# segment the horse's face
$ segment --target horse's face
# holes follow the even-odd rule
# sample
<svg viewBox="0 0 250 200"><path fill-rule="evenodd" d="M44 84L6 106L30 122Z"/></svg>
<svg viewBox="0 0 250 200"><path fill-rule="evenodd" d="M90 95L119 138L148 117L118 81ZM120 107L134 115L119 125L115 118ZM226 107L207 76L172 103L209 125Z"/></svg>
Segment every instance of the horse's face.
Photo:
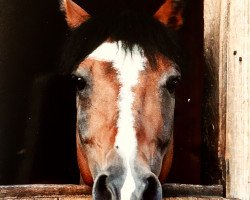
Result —
<svg viewBox="0 0 250 200"><path fill-rule="evenodd" d="M173 145L173 122L175 98L174 90L180 78L176 65L172 60L175 60L175 53L174 44L163 26L151 18L144 21L144 17L135 16L136 21L123 14L123 28L119 26L120 20L105 24L104 29L96 30L103 22L102 20L93 26L93 21L77 29L75 33L81 33L79 42L85 45L78 46L78 40L72 39L73 43L68 48L82 51L88 46L94 47L93 39L100 38L107 28L111 37L104 36L107 41L102 44L90 53L82 54L69 52L65 54L71 60L78 60L78 65L73 72L77 86L77 155L81 176L85 184L93 185L93 196L95 200L115 199L132 200L147 199L162 199L161 184L165 179L171 166ZM75 28L89 18L88 14L71 0L63 0L63 6L69 26ZM170 15L171 1L166 1L156 13L155 18L162 22L167 22ZM84 32L81 28L91 28ZM167 15L163 10L169 10ZM143 34L145 26L147 31ZM153 63L151 55L155 58ZM124 36L124 32L129 34ZM141 46L135 44L142 44Z"/></svg>
<svg viewBox="0 0 250 200"><path fill-rule="evenodd" d="M172 151L172 133L174 109L174 88L179 79L180 75L176 69L174 64L166 58L160 55L158 56L156 68L151 66L138 47L134 46L132 52L125 53L120 42L116 43L105 43L100 46L83 61L74 73L78 80L77 105L77 129L78 161L84 182L90 184L94 181L94 195L103 197L109 190L113 196L120 195L126 199L132 195L140 199L142 194L148 189L153 195L160 194L160 184L157 178L159 175L161 180L164 180L167 174L171 163Z"/></svg>

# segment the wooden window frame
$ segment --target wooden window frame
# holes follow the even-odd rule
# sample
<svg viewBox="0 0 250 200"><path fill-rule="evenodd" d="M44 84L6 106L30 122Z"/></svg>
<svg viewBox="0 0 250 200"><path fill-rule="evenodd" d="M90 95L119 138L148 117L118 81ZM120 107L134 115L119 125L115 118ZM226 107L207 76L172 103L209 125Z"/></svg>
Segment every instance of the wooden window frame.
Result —
<svg viewBox="0 0 250 200"><path fill-rule="evenodd" d="M204 51L206 63L206 86L207 100L205 106L208 114L204 124L204 133L207 137L204 145L210 155L207 164L211 170L209 173L211 182L214 176L221 176L221 182L224 187L224 195L229 198L239 198L243 200L250 200L250 103L250 23L250 0L240 1L242 0L204 0ZM208 162L214 159L217 163L217 167L208 163Z"/></svg>

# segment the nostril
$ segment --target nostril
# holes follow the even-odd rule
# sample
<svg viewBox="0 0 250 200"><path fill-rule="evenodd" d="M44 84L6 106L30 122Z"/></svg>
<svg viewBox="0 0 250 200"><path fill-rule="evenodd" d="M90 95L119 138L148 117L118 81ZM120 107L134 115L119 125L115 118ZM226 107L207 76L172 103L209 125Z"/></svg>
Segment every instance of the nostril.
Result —
<svg viewBox="0 0 250 200"><path fill-rule="evenodd" d="M98 177L94 184L93 189L93 199L96 200L110 200L111 198L111 194L109 190L108 189L106 181L107 179L107 175L102 175Z"/></svg>
<svg viewBox="0 0 250 200"><path fill-rule="evenodd" d="M152 176L151 176L147 178L147 186L143 194L143 200L161 200L162 198L162 192L161 185L156 177Z"/></svg>

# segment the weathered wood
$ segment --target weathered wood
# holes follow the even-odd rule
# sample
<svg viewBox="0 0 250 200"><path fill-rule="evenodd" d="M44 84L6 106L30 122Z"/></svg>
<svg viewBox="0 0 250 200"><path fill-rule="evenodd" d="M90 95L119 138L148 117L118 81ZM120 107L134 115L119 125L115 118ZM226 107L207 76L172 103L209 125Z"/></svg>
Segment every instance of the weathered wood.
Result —
<svg viewBox="0 0 250 200"><path fill-rule="evenodd" d="M215 100L219 104L214 106L215 112L219 112L218 125L219 136L218 155L220 161L220 165L223 169L223 157L225 154L226 167L224 167L224 177L226 188L226 193L227 197L236 197L245 200L250 200L250 97L250 67L250 23L250 0L224 0L220 1L214 0L204 0L204 18L205 54L206 60L213 74L219 78L215 87Z"/></svg>
<svg viewBox="0 0 250 200"><path fill-rule="evenodd" d="M219 7L220 1L212 0L204 0L204 20L204 49L206 65L205 72L205 79L203 111L202 142L203 140L202 149L202 181L206 184L219 184L218 180L223 180L222 173L222 162L224 159L224 143L220 143L225 140L219 139L223 131L223 123L224 117L220 114L223 107L224 103L219 101L220 92L219 87L220 89L219 82L220 84L219 70L223 68L217 67L219 64L219 54L220 44L219 40L220 30L220 16Z"/></svg>
<svg viewBox="0 0 250 200"><path fill-rule="evenodd" d="M237 200L235 199L228 199L220 197L214 198L216 197L171 197L169 198L165 198L162 200Z"/></svg>
<svg viewBox="0 0 250 200"><path fill-rule="evenodd" d="M92 200L92 198L91 197L73 196L61 196L57 197L41 197L23 198L2 198L5 200L18 200L16 199L25 200ZM235 200L237 199L216 198L202 197L196 198L198 197L171 197L169 198L165 198L162 200Z"/></svg>
<svg viewBox="0 0 250 200"><path fill-rule="evenodd" d="M227 50L227 112L226 135L226 155L227 171L226 192L228 197L237 197L244 200L250 200L250 0L232 0L230 1L226 1L225 6L228 10L228 29L226 38L228 43Z"/></svg>
<svg viewBox="0 0 250 200"><path fill-rule="evenodd" d="M89 196L82 196L79 195L75 196L46 196L26 197L20 198L12 197L8 197L2 198L0 199L7 200L18 200L16 199L25 200L91 200L93 199ZM231 199L219 197L215 198L217 197L169 197L167 198L163 198L163 200L240 200L238 199Z"/></svg>
<svg viewBox="0 0 250 200"><path fill-rule="evenodd" d="M0 198L8 197L9 198L32 198L36 197L36 198L40 197L47 198L57 198L59 195L61 199L62 198L72 196L72 198L78 198L79 196L84 199L90 198L91 192L91 188L87 186L83 185L79 186L80 185L19 185L17 186L0 186ZM198 185L174 184L165 184L162 186L163 190L163 197L182 197L186 196L199 197L205 196L216 197L220 197L223 193L223 189L221 185L206 186Z"/></svg>
<svg viewBox="0 0 250 200"><path fill-rule="evenodd" d="M223 186L221 185L213 185L209 186L199 185L179 184L165 184L162 186L163 192L163 196L166 197L175 197L190 196L194 197L209 196L215 196L222 197L223 195Z"/></svg>
<svg viewBox="0 0 250 200"><path fill-rule="evenodd" d="M47 196L54 195L52 196L59 195L68 195L66 196L73 195L91 195L91 188L87 186L83 185L14 185L12 186L0 186L0 198L7 197L5 196L12 197L20 197L18 198L24 197L43 196Z"/></svg>

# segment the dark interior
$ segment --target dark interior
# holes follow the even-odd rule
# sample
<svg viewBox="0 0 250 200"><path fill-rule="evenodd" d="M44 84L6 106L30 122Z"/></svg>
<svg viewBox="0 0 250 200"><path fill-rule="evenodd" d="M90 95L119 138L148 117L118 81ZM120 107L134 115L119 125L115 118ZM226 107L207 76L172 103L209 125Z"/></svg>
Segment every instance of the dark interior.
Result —
<svg viewBox="0 0 250 200"><path fill-rule="evenodd" d="M47 183L79 183L79 174L76 161L75 144L75 106L74 93L70 84L67 80L56 74L58 67L58 62L63 44L68 32L64 17L60 11L58 1L44 0L31 1L27 0L14 0L10 1L0 0L0 121L0 184ZM186 53L186 66L182 71L182 83L177 92L175 123L175 137L174 160L168 182L201 184L201 164L201 111L204 63L203 56L203 0L185 0L184 26L178 31ZM83 0L82 5L92 15L102 11L105 7L116 5L114 0L90 1ZM160 1L140 0L134 2L130 0L131 5L139 6L151 14L160 5Z"/></svg>

